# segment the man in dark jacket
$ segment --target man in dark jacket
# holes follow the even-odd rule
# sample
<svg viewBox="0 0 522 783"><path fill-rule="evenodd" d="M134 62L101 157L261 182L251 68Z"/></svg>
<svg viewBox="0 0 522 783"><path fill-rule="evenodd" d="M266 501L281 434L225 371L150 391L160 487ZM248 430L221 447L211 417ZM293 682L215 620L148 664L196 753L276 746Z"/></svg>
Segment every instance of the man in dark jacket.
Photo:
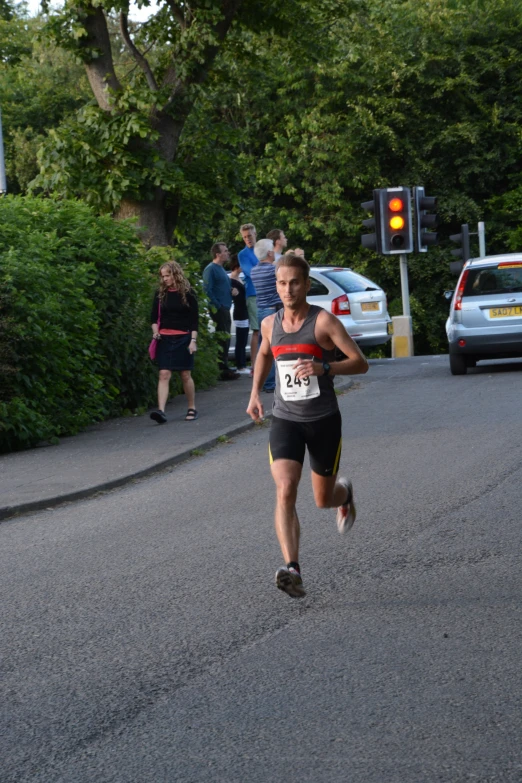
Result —
<svg viewBox="0 0 522 783"><path fill-rule="evenodd" d="M219 340L221 349L220 358L221 380L234 380L239 378L240 374L231 370L228 365L228 354L230 342L231 320L230 310L232 303L231 287L229 278L223 267L230 257L230 253L225 243L217 243L212 246L211 251L213 259L211 263L207 265L203 272L204 289L215 311L211 315L215 323L217 332L221 333Z"/></svg>

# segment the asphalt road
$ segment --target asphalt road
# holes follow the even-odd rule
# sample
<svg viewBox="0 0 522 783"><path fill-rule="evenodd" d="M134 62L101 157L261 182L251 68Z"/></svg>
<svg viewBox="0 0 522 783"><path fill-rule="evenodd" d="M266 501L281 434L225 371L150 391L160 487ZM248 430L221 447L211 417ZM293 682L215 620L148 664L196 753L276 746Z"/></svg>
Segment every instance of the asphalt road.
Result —
<svg viewBox="0 0 522 783"><path fill-rule="evenodd" d="M304 783L393 783L522 781L521 564L522 408L522 365L481 366L464 377L450 377L446 357L372 363L370 373L339 399L345 422L342 472L354 480L359 514L354 530L344 538L337 534L333 512L314 509L308 475L304 477L298 505L303 531L301 560L308 597L294 602L274 588L272 575L282 563L272 526L273 491L267 463L267 427L257 428L165 473L93 499L4 522L0 526L0 780L4 783L215 783Z"/></svg>

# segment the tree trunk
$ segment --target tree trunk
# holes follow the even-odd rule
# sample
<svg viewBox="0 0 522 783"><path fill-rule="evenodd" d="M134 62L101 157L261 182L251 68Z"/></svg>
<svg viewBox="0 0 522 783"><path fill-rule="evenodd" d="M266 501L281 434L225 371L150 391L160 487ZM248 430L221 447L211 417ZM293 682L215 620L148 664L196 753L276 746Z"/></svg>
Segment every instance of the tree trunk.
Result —
<svg viewBox="0 0 522 783"><path fill-rule="evenodd" d="M149 247L158 245L165 246L171 243L173 227L167 224L171 222L168 219L170 210L166 209L166 194L159 188L157 194L153 200L139 201L128 198L124 198L115 214L115 218L119 220L132 218L136 219L144 244Z"/></svg>
<svg viewBox="0 0 522 783"><path fill-rule="evenodd" d="M189 88L204 82L221 44L244 0L221 0L220 5L222 17L213 28L215 39L208 43L195 59L187 55L187 61L190 67L184 79L180 77L184 62L172 62L165 75L161 86L164 92L171 92L162 108L154 110L150 116L151 126L159 135L153 146L161 158L169 164L175 160L182 131L192 108L194 97ZM86 35L81 44L84 50L92 53L84 62L91 88L100 108L107 112L115 110L110 92L117 93L121 91L114 66L105 8L92 0L86 0L79 8ZM142 200L124 197L114 215L115 219L135 218L143 240L148 247L156 245L165 246L170 244L179 212L179 199L157 187L152 199ZM129 33L126 13L121 13L120 18L121 32L127 47L138 65L143 71L152 94L157 95L157 82L149 63L135 45ZM166 1L183 29L187 22L182 3ZM141 146L143 140L137 139L130 142Z"/></svg>

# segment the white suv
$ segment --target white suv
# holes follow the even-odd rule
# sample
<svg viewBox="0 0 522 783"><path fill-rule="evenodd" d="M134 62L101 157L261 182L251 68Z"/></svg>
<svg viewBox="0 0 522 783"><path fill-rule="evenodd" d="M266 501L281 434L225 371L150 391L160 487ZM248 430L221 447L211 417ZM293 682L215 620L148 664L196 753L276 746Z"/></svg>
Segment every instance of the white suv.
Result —
<svg viewBox="0 0 522 783"><path fill-rule="evenodd" d="M453 375L466 374L468 367L474 367L479 360L484 359L522 357L522 252L470 260L465 264L452 299L449 317L446 324L449 347L450 370Z"/></svg>

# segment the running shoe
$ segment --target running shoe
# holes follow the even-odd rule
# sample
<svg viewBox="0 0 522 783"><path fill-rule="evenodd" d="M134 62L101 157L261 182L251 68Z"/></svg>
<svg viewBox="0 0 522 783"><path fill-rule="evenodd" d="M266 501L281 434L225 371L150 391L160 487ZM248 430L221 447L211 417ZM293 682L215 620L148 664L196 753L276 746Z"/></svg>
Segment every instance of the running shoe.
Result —
<svg viewBox="0 0 522 783"><path fill-rule="evenodd" d="M356 518L356 507L354 502L353 483L344 478L338 478L338 484L344 487L347 493L347 500L345 504L338 507L336 521L338 529L341 534L348 532L352 528Z"/></svg>
<svg viewBox="0 0 522 783"><path fill-rule="evenodd" d="M292 598L303 598L306 594L301 576L297 570L293 568L281 567L276 573L275 578L277 588L285 592Z"/></svg>

